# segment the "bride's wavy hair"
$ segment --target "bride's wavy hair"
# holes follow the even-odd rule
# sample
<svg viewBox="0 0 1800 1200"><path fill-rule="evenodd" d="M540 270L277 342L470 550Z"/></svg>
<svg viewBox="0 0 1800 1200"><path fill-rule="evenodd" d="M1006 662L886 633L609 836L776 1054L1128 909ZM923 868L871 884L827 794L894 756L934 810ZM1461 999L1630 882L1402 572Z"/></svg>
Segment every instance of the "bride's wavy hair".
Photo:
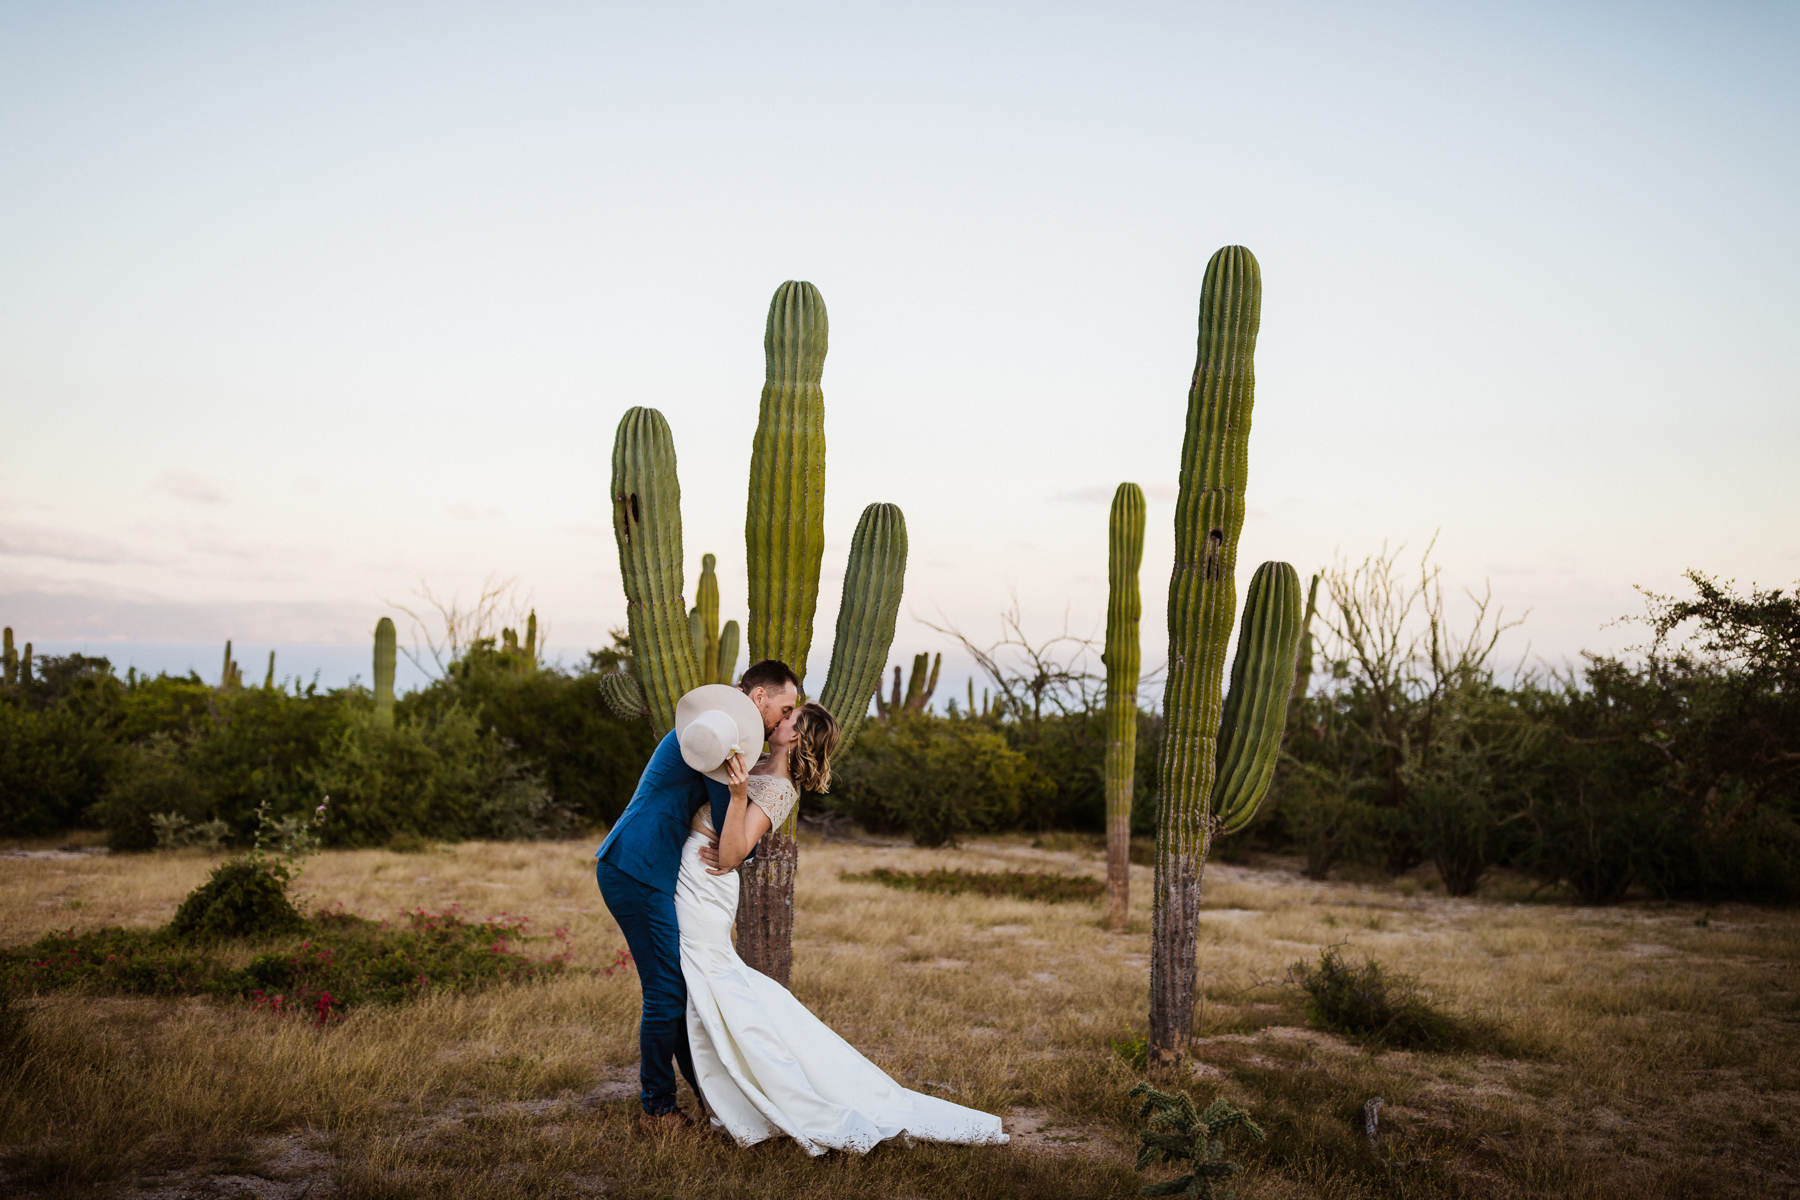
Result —
<svg viewBox="0 0 1800 1200"><path fill-rule="evenodd" d="M829 790L831 775L830 759L840 740L841 730L838 721L828 710L816 703L808 703L800 709L795 721L796 742L790 754L789 771L794 784L803 792L824 793Z"/></svg>

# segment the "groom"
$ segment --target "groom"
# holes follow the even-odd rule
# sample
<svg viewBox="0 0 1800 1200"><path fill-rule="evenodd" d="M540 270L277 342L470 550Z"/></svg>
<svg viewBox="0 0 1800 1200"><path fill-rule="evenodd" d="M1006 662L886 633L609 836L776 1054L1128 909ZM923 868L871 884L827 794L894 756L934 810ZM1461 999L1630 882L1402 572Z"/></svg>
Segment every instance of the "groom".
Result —
<svg viewBox="0 0 1800 1200"><path fill-rule="evenodd" d="M685 1022L686 989L680 963L674 893L681 852L693 816L702 804L710 803L714 829L722 829L730 795L726 785L702 774L684 760L678 729L670 731L657 746L628 805L597 851L597 882L605 903L623 932L638 972L642 991L639 1129L649 1132L694 1124L677 1106L672 1058L693 1087L694 1074ZM760 712L765 737L792 712L797 703L799 680L784 662L767 660L751 665L737 684Z"/></svg>

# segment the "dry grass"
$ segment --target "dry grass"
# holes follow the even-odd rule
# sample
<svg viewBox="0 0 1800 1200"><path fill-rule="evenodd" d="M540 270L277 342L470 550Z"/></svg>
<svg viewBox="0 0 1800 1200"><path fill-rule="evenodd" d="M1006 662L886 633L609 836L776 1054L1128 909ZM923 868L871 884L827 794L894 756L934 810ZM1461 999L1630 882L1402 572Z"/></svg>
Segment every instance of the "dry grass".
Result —
<svg viewBox="0 0 1800 1200"><path fill-rule="evenodd" d="M1007 1115L1008 1148L886 1147L865 1158L810 1159L788 1144L743 1151L711 1138L658 1146L634 1138L636 977L598 974L622 944L592 884L592 839L548 844L462 844L421 853L331 852L307 863L300 895L374 917L459 902L470 914L526 913L539 928L570 924L576 970L542 985L365 1011L324 1030L224 1004L48 995L23 999L28 1051L0 1080L0 1193L263 1196L1133 1196L1134 1113L1124 1094L1138 1076L1113 1048L1145 1027L1150 871L1134 868L1132 923L1122 935L1102 930L1098 905L910 893L839 878L875 868L1104 873L1091 844L1002 838L934 852L878 843L806 845L799 882L795 992L904 1083ZM1241 1197L1540 1196L1657 1198L1794 1194L1800 1074L1800 914L1743 907L1637 906L1595 911L1512 899L1445 900L1415 883L1312 883L1286 868L1208 867L1197 1063L1183 1085L1202 1100L1219 1090L1251 1111L1270 1137L1232 1152L1252 1169L1236 1183ZM1517 1056L1368 1052L1303 1026L1301 995L1280 983L1289 964L1340 943L1420 979L1437 1005L1496 1023ZM0 858L0 941L23 943L53 929L162 924L217 860L185 854ZM1378 1144L1363 1138L1363 1103L1383 1097Z"/></svg>

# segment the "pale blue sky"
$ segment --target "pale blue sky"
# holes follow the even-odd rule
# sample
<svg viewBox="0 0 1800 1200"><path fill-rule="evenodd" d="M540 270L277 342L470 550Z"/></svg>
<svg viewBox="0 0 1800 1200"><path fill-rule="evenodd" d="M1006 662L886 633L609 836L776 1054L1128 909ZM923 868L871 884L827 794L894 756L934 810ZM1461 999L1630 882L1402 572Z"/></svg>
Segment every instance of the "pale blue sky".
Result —
<svg viewBox="0 0 1800 1200"><path fill-rule="evenodd" d="M1686 566L1772 587L1800 579L1796 325L1800 9L1793 5L716 5L0 5L0 396L0 616L38 644L237 641L248 673L271 645L357 641L420 581L468 596L489 573L520 577L565 655L597 643L624 615L606 499L613 428L631 404L660 407L678 438L689 558L718 553L727 614L741 614L744 492L768 295L788 277L816 282L831 311L827 548L813 685L824 672L843 556L862 505L891 499L907 511L913 554L895 659L944 642L911 618L948 619L983 640L1015 591L1030 630L1098 633L1104 615L1106 501L1123 478L1150 494L1144 659L1160 663L1176 466L1201 271L1218 245L1250 245L1266 287L1241 575L1269 557L1310 569L1432 534L1451 585L1491 583L1509 612L1532 611L1514 646L1558 659L1635 640L1608 620L1639 608L1632 584L1674 591Z"/></svg>

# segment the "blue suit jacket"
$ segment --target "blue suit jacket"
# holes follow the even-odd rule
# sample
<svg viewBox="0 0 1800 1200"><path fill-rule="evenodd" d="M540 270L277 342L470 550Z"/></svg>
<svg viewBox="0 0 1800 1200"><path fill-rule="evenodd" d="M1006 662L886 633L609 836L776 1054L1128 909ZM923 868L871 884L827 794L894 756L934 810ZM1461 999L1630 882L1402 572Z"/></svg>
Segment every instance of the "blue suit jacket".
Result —
<svg viewBox="0 0 1800 1200"><path fill-rule="evenodd" d="M714 829L722 829L730 799L729 788L689 767L682 757L676 735L673 730L662 739L645 768L630 802L596 852L596 857L657 892L673 894L681 854L693 815L703 803L711 803Z"/></svg>

